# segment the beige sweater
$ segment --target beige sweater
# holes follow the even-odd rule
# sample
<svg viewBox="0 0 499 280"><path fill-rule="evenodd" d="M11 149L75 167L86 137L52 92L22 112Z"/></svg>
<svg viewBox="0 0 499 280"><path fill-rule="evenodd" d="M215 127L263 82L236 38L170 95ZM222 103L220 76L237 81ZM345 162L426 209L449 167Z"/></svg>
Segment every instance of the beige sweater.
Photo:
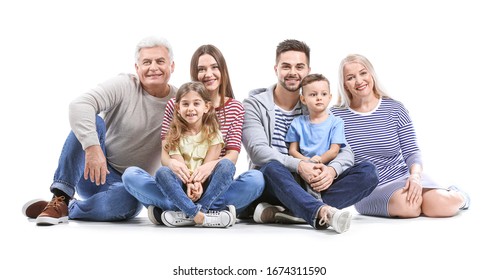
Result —
<svg viewBox="0 0 499 280"><path fill-rule="evenodd" d="M95 123L95 118L97 114L101 115L105 121L107 130L105 144L108 163L115 169L122 173L128 166L137 166L152 174L160 167L161 145L160 131L165 108L167 101L176 95L177 88L170 85L170 95L161 99L150 95L141 87L138 77L130 74L121 74L109 80L77 98L70 103L69 110L70 126L84 149L90 146L99 144Z"/></svg>

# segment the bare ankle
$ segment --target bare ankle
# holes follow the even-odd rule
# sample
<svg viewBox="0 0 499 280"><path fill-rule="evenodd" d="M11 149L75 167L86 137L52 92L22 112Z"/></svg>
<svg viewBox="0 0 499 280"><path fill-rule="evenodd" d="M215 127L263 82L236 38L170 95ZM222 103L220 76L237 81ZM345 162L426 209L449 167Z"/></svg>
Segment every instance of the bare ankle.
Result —
<svg viewBox="0 0 499 280"><path fill-rule="evenodd" d="M194 222L197 224L203 224L205 217L204 213L203 213L199 211L194 217Z"/></svg>

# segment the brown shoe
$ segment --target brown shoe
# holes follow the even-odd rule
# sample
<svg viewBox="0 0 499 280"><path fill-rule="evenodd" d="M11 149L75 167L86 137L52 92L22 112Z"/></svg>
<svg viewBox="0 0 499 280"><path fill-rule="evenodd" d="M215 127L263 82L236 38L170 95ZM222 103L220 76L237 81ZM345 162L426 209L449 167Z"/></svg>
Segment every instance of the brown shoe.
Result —
<svg viewBox="0 0 499 280"><path fill-rule="evenodd" d="M37 225L56 225L60 223L68 223L68 207L64 201L66 197L62 196L54 197L48 204L40 215L36 219Z"/></svg>
<svg viewBox="0 0 499 280"><path fill-rule="evenodd" d="M35 199L30 201L29 201L23 205L22 212L26 217L34 219L38 217L42 212L45 208L49 202L41 199Z"/></svg>

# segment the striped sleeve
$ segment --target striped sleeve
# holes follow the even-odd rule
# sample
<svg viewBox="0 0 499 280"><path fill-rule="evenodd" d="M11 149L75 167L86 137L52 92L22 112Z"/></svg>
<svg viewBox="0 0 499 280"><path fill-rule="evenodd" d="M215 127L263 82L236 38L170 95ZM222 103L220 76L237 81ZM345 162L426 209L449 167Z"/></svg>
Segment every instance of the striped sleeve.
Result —
<svg viewBox="0 0 499 280"><path fill-rule="evenodd" d="M175 98L171 98L168 102L166 106L162 124L161 129L161 139L164 140L167 132L169 129L169 127L173 119L174 108L175 104Z"/></svg>
<svg viewBox="0 0 499 280"><path fill-rule="evenodd" d="M396 110L393 111L397 113L398 136L400 143L400 147L405 161L408 167L416 163L422 165L421 157L419 148L417 143L417 139L412 121L409 114L407 110L402 103L397 102L396 104L398 105Z"/></svg>
<svg viewBox="0 0 499 280"><path fill-rule="evenodd" d="M225 146L221 156L224 156L226 150L234 150L240 152L241 148L242 134L242 127L244 119L244 108L241 102L231 98L226 103L224 107L217 108L217 116L220 123L220 127L222 134L224 138Z"/></svg>

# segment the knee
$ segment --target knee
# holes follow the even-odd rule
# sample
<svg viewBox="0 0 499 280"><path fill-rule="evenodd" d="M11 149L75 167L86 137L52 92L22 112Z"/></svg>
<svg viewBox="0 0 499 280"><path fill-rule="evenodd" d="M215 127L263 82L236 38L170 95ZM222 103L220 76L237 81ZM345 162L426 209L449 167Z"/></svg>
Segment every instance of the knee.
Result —
<svg viewBox="0 0 499 280"><path fill-rule="evenodd" d="M378 185L379 181L379 177L377 168L372 163L368 161L365 161L358 164L361 171L365 176L364 176L366 184L372 186L376 187Z"/></svg>
<svg viewBox="0 0 499 280"><path fill-rule="evenodd" d="M162 166L156 171L155 176L157 180L168 180L172 176L176 176L174 172L169 168L165 166Z"/></svg>
<svg viewBox="0 0 499 280"><path fill-rule="evenodd" d="M455 206L452 202L450 197L444 193L438 191L440 190L431 190L424 193L423 194L422 212L425 216L432 217L450 217L455 215L459 211L459 207Z"/></svg>
<svg viewBox="0 0 499 280"><path fill-rule="evenodd" d="M259 197L263 191L265 186L265 182L263 174L258 170L250 170L246 172L247 179L250 183L252 188Z"/></svg>
<svg viewBox="0 0 499 280"><path fill-rule="evenodd" d="M281 162L275 161L270 161L262 166L260 169L260 170L263 175L267 175L271 174L285 166L280 163Z"/></svg>
<svg viewBox="0 0 499 280"><path fill-rule="evenodd" d="M122 175L122 179L125 184L128 183L130 183L135 177L137 175L140 173L141 169L137 167L133 166L131 166L126 169Z"/></svg>
<svg viewBox="0 0 499 280"><path fill-rule="evenodd" d="M388 208L389 215L393 217L406 218L413 218L421 216L421 202L415 203L413 204L408 202L405 193L404 194L399 190L391 197L389 201Z"/></svg>
<svg viewBox="0 0 499 280"><path fill-rule="evenodd" d="M232 177L234 176L236 168L233 162L228 159L221 159L215 168L217 172L222 172L230 174L232 174L231 178Z"/></svg>

